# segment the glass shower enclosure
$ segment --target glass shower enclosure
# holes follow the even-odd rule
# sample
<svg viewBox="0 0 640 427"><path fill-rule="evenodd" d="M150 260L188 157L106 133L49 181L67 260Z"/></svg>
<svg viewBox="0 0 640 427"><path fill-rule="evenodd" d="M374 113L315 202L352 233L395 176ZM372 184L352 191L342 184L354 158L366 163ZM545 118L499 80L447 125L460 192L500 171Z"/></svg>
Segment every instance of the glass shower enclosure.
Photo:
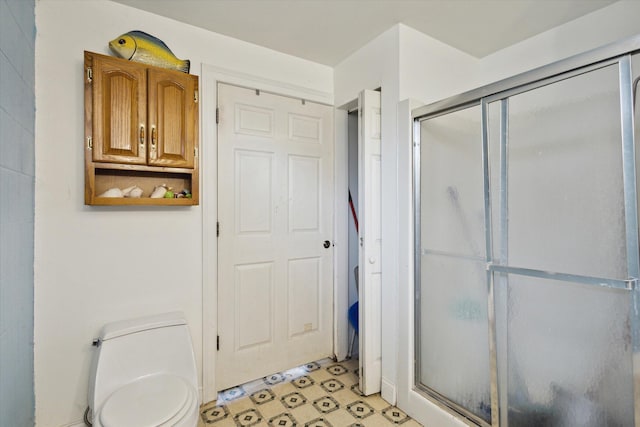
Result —
<svg viewBox="0 0 640 427"><path fill-rule="evenodd" d="M480 426L569 427L640 426L640 308L636 145L634 137L636 75L640 75L640 37L614 44L421 108L414 111L415 347L415 388L438 405Z"/></svg>

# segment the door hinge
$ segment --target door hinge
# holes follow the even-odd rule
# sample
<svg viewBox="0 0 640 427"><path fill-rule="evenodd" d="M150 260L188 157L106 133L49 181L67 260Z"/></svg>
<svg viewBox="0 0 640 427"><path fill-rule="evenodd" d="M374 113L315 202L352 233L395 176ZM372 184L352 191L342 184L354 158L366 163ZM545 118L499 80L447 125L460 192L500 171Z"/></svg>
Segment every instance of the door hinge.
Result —
<svg viewBox="0 0 640 427"><path fill-rule="evenodd" d="M92 68L93 67L87 67L86 72L86 78L88 82L92 82L93 77Z"/></svg>
<svg viewBox="0 0 640 427"><path fill-rule="evenodd" d="M198 157L198 148L196 147L194 147L194 157Z"/></svg>
<svg viewBox="0 0 640 427"><path fill-rule="evenodd" d="M92 138L90 135L88 138L87 136L87 149L92 150L93 147Z"/></svg>
<svg viewBox="0 0 640 427"><path fill-rule="evenodd" d="M219 116L220 111L218 107L216 109L216 124L219 124L220 118L220 114Z"/></svg>
<svg viewBox="0 0 640 427"><path fill-rule="evenodd" d="M216 228L217 237L219 237L220 233L220 223L218 222L217 221Z"/></svg>
<svg viewBox="0 0 640 427"><path fill-rule="evenodd" d="M216 345L217 351L221 350L220 349L220 338L218 334L217 336Z"/></svg>
<svg viewBox="0 0 640 427"><path fill-rule="evenodd" d="M196 91L194 91L194 103L198 103L198 92Z"/></svg>

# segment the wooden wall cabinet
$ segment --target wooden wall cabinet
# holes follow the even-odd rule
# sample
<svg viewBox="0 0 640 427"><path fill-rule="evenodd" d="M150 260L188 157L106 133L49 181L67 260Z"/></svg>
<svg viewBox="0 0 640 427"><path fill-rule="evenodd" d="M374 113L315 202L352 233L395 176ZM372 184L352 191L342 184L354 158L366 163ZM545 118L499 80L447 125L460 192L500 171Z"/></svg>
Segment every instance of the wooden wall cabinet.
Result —
<svg viewBox="0 0 640 427"><path fill-rule="evenodd" d="M199 201L198 128L198 77L188 74L85 51L84 56L85 78L85 205L197 205ZM191 192L193 198L155 199L148 198L154 187L165 183L177 193L186 188ZM115 187L122 189L134 185L143 188L142 198L107 198L98 196L108 189Z"/></svg>

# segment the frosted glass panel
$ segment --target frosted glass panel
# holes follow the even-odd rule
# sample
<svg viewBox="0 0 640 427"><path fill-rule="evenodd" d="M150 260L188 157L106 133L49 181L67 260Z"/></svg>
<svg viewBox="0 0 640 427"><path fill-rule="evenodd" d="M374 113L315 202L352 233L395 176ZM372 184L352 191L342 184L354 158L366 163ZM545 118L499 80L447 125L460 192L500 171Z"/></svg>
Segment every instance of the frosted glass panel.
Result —
<svg viewBox="0 0 640 427"><path fill-rule="evenodd" d="M607 67L510 97L508 103L508 263L514 266L591 276L622 279L627 278L622 173L622 162L618 70L617 65ZM492 168L499 167L492 154ZM499 187L494 175L493 188ZM498 209L494 198L494 211ZM495 141L495 131L490 140Z"/></svg>
<svg viewBox="0 0 640 427"><path fill-rule="evenodd" d="M419 382L444 396L490 423L491 417L489 363L486 274L484 262L436 255L424 255L421 262L420 337Z"/></svg>
<svg viewBox="0 0 640 427"><path fill-rule="evenodd" d="M479 257L485 257L484 206L480 107L477 106L421 122L421 241L423 249Z"/></svg>
<svg viewBox="0 0 640 427"><path fill-rule="evenodd" d="M630 303L628 291L607 289L598 287L513 275L509 275L507 321L509 427L569 426L592 427L634 425L632 359L630 336Z"/></svg>
<svg viewBox="0 0 640 427"><path fill-rule="evenodd" d="M421 123L421 227L420 234L421 272L419 312L420 344L417 355L419 363L418 382L488 422L491 418L488 334L484 210L481 123L481 108L477 106L427 120Z"/></svg>

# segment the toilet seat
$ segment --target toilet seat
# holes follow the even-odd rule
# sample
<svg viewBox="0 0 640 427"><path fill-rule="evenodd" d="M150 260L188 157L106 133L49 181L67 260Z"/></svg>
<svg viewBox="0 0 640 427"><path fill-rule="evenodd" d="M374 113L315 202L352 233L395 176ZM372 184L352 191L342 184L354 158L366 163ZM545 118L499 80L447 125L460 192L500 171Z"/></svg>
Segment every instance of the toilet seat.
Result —
<svg viewBox="0 0 640 427"><path fill-rule="evenodd" d="M124 386L113 393L105 402L99 414L101 424L105 427L154 427L175 426L197 406L195 390L183 378L172 375L160 374L145 377Z"/></svg>

